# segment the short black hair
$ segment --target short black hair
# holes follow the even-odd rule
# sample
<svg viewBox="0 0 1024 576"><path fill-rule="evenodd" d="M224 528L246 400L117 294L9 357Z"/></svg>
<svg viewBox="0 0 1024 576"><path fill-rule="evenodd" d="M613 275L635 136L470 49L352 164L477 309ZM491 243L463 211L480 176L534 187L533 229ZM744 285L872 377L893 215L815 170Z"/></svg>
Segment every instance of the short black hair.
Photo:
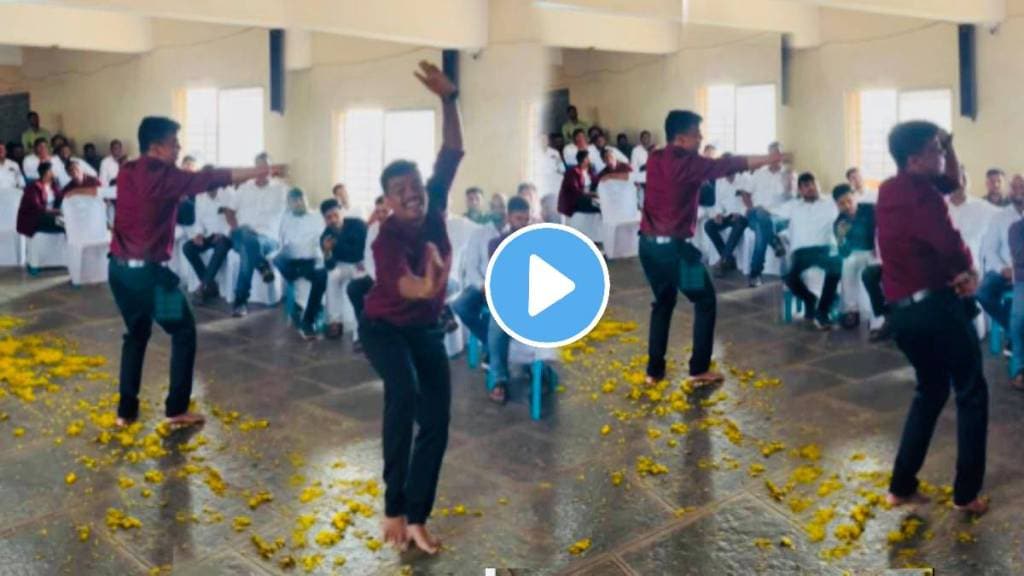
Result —
<svg viewBox="0 0 1024 576"><path fill-rule="evenodd" d="M303 190L297 187L294 187L289 190L287 194L287 198L289 201L294 199L303 198L305 197Z"/></svg>
<svg viewBox="0 0 1024 576"><path fill-rule="evenodd" d="M30 118L34 116L37 117L39 116L37 112L35 111L29 111L27 114L27 118Z"/></svg>
<svg viewBox="0 0 1024 576"><path fill-rule="evenodd" d="M569 105L566 110L567 112L572 111L577 111L578 113L577 107L573 105Z"/></svg>
<svg viewBox="0 0 1024 576"><path fill-rule="evenodd" d="M49 141L44 137L39 137L34 140L33 145L33 149L39 146L40 142L41 143L49 145Z"/></svg>
<svg viewBox="0 0 1024 576"><path fill-rule="evenodd" d="M891 131L888 138L889 151L899 169L904 169L910 157L921 153L940 131L939 125L926 121L910 121L896 125Z"/></svg>
<svg viewBox="0 0 1024 576"><path fill-rule="evenodd" d="M620 133L617 135L617 139L620 138L624 138L628 139L628 135L625 133Z"/></svg>
<svg viewBox="0 0 1024 576"><path fill-rule="evenodd" d="M468 196L472 194L478 194L482 196L483 196L483 191L480 187L474 186L467 188L464 195Z"/></svg>
<svg viewBox="0 0 1024 576"><path fill-rule="evenodd" d="M837 202L843 197L853 192L852 188L849 184L840 184L834 187L832 191L832 195L833 199Z"/></svg>
<svg viewBox="0 0 1024 576"><path fill-rule="evenodd" d="M589 157L589 150L577 150L576 156L577 164L582 164L583 161Z"/></svg>
<svg viewBox="0 0 1024 576"><path fill-rule="evenodd" d="M386 166L382 172L380 178L381 187L385 194L387 193L387 183L393 178L413 174L419 175L419 171L418 167L414 162L407 160L395 160Z"/></svg>
<svg viewBox="0 0 1024 576"><path fill-rule="evenodd" d="M650 136L651 134L651 132L650 131L645 129L646 130L641 131L640 134L641 137L646 134L646 135Z"/></svg>
<svg viewBox="0 0 1024 576"><path fill-rule="evenodd" d="M115 145L115 144L119 145L123 145L122 144L121 140L117 139L113 139L112 141L111 139L110 145L111 147Z"/></svg>
<svg viewBox="0 0 1024 576"><path fill-rule="evenodd" d="M189 162L196 162L197 159L193 156L191 155L187 155L182 158L182 164ZM204 168L206 167L205 165Z"/></svg>
<svg viewBox="0 0 1024 576"><path fill-rule="evenodd" d="M265 162L269 163L270 159L268 153L266 151L258 153L254 159L254 163Z"/></svg>
<svg viewBox="0 0 1024 576"><path fill-rule="evenodd" d="M805 172L799 175L798 182L798 187L802 187L804 184L811 183L816 181L814 174L809 172Z"/></svg>
<svg viewBox="0 0 1024 576"><path fill-rule="evenodd" d="M382 205L385 201L385 197L382 195L378 195L380 196L377 196L374 202L375 206L378 205Z"/></svg>
<svg viewBox="0 0 1024 576"><path fill-rule="evenodd" d="M529 212L530 208L529 203L523 198L518 196L514 196L508 200L507 207L507 212Z"/></svg>
<svg viewBox="0 0 1024 576"><path fill-rule="evenodd" d="M846 179L849 180L852 174L856 172L859 172L859 168L855 166L851 167L846 170L845 175Z"/></svg>
<svg viewBox="0 0 1024 576"><path fill-rule="evenodd" d="M580 128L578 128L573 131L572 136L574 140L578 135L582 135L587 136L586 131Z"/></svg>
<svg viewBox="0 0 1024 576"><path fill-rule="evenodd" d="M144 154L148 152L150 147L176 135L180 129L180 124L170 118L164 117L149 116L144 118L141 122L138 129L138 138L140 147L140 151Z"/></svg>
<svg viewBox="0 0 1024 576"><path fill-rule="evenodd" d="M326 215L330 211L341 208L340 202L335 198L332 197L325 200L320 204L320 211L322 215Z"/></svg>
<svg viewBox="0 0 1024 576"><path fill-rule="evenodd" d="M687 132L694 128L699 126L703 119L700 115L688 110L673 110L668 113L665 122L665 127L666 139L670 143L679 135Z"/></svg>
<svg viewBox="0 0 1024 576"><path fill-rule="evenodd" d="M41 180L45 175L51 171L52 167L52 163L47 161L39 163L38 170L38 178Z"/></svg>
<svg viewBox="0 0 1024 576"><path fill-rule="evenodd" d="M986 179L994 176L1001 176L1005 177L1005 171L1000 168L990 168L986 173Z"/></svg>
<svg viewBox="0 0 1024 576"><path fill-rule="evenodd" d="M536 191L536 186L531 182L521 182L517 187L516 194L522 194L525 190L530 189Z"/></svg>

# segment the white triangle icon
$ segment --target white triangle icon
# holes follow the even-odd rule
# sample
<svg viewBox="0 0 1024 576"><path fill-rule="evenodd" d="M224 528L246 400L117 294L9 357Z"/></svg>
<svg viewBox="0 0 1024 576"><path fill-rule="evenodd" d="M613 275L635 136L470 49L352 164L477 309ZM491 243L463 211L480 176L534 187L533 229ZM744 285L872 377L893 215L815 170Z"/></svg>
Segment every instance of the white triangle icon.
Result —
<svg viewBox="0 0 1024 576"><path fill-rule="evenodd" d="M531 255L529 261L528 292L528 313L530 317L535 317L573 292L576 288L575 283L541 258L535 255Z"/></svg>

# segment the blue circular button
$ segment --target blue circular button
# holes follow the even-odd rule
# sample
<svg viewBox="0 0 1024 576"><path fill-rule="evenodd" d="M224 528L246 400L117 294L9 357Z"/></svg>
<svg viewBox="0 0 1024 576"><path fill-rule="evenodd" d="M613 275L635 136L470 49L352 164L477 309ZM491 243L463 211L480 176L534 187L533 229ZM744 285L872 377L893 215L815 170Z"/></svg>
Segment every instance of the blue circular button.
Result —
<svg viewBox="0 0 1024 576"><path fill-rule="evenodd" d="M519 230L508 237L497 248L488 265L485 282L488 307L497 324L508 334L519 342L541 348L555 348L575 342L590 332L602 317L608 302L610 283L606 262L594 243L575 229L560 224L537 224Z"/></svg>

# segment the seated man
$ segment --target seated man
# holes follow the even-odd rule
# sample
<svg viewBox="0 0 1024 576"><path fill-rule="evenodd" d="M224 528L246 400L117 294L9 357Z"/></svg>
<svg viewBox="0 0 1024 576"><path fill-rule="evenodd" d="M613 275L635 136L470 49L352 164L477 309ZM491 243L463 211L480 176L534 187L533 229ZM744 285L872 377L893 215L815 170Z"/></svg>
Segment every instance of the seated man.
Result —
<svg viewBox="0 0 1024 576"><path fill-rule="evenodd" d="M558 211L566 217L570 217L577 212L590 213L600 213L597 195L589 190L591 181L589 153L585 150L580 150L576 155L577 164L571 167L566 173L560 190L558 202Z"/></svg>
<svg viewBox="0 0 1024 576"><path fill-rule="evenodd" d="M61 160L65 168L68 175L68 181L70 181L72 164L78 164L82 170L84 174L93 178L98 178L98 174L95 169L91 166L83 159L73 155L71 146L65 142L57 151L57 155ZM66 186L68 182L63 182L62 186Z"/></svg>
<svg viewBox="0 0 1024 576"><path fill-rule="evenodd" d="M346 217L347 206L342 204L334 197L323 202L320 207L325 227L320 238L320 245L323 252L325 269L327 270L327 338L334 339L341 338L343 331L342 316L349 283L359 276L365 275L365 269L363 264L366 245L367 227L361 218Z"/></svg>
<svg viewBox="0 0 1024 576"><path fill-rule="evenodd" d="M1008 234L1010 226L1024 217L1024 177L1017 175L1012 179L1009 198L1010 204L1000 209L991 220L982 242L982 266L983 276L976 295L977 300L988 315L1005 330L1009 328L1010 304L1004 301L1004 294L1012 288L1013 266L1008 239Z"/></svg>
<svg viewBox="0 0 1024 576"><path fill-rule="evenodd" d="M628 162L620 161L616 148L607 147L602 151L603 168L593 180L592 189L596 190L601 181L608 179L628 181L632 169Z"/></svg>
<svg viewBox="0 0 1024 576"><path fill-rule="evenodd" d="M1000 168L996 167L988 170L986 174L986 192L985 199L994 207L1001 208L1011 204L1004 191L1006 175L1004 171Z"/></svg>
<svg viewBox="0 0 1024 576"><path fill-rule="evenodd" d="M532 182L522 182L517 187L516 195L526 200L530 207L531 219L531 224L538 223L543 221L543 210L537 187ZM492 197L491 212L492 222L496 214L500 212L501 216L501 221L504 222L505 204L504 197L501 197L501 202L500 206L495 206Z"/></svg>
<svg viewBox="0 0 1024 576"><path fill-rule="evenodd" d="M38 179L27 186L22 195L17 216L16 227L18 233L27 237L31 237L38 233L64 234L65 230L60 210L60 205L63 198L63 191L56 185L50 163L45 161L39 164L37 168Z"/></svg>
<svg viewBox="0 0 1024 576"><path fill-rule="evenodd" d="M1013 291L1010 338L1012 347L1011 378L1011 387L1019 391L1024 391L1024 220L1017 220L1010 228L1008 232L1008 240L1014 269Z"/></svg>
<svg viewBox="0 0 1024 576"><path fill-rule="evenodd" d="M290 283L300 278L308 280L312 285L299 325L299 332L304 340L314 340L316 336L314 325L321 308L326 285L327 273L321 265L323 260L319 246L319 239L322 229L322 223L320 218L309 212L304 194L299 188L293 188L287 194L287 203L288 209L281 219L280 228L280 242L281 248L274 260L274 266L280 271L286 282Z"/></svg>
<svg viewBox="0 0 1024 576"><path fill-rule="evenodd" d="M588 152L588 147L589 143L585 131L581 129L578 129L573 132L571 143L567 144L563 150L563 159L567 168L571 168L577 166L579 162L579 152ZM566 169L566 174L569 172Z"/></svg>
<svg viewBox="0 0 1024 576"><path fill-rule="evenodd" d="M366 295L374 285L375 277L374 259L372 249L373 243L377 237L382 223L391 214L383 195L376 198L373 212L367 222L367 227L364 252L362 261L364 270L364 274L355 278L348 283L346 292L354 311L357 325L361 319ZM358 341L358 331L353 335L354 343L354 351L361 352L361 345Z"/></svg>
<svg viewBox="0 0 1024 576"><path fill-rule="evenodd" d="M121 140L115 139L110 142L109 148L110 154L103 159L100 164L99 177L104 186L109 186L117 178L120 168L127 160L127 156L124 151Z"/></svg>
<svg viewBox="0 0 1024 576"><path fill-rule="evenodd" d="M749 192L749 182L746 176L741 174L718 179L715 183L715 203L710 210L711 217L705 222L704 228L721 259L718 269L719 276L723 276L729 272L737 269L734 252L742 238L748 222L743 214L747 211L740 198L741 192ZM723 241L722 230L729 230L728 238Z"/></svg>
<svg viewBox="0 0 1024 576"><path fill-rule="evenodd" d="M630 160L631 165L635 171L646 171L646 166L649 155L655 148L652 135L649 130L643 130L640 135L640 143L632 149Z"/></svg>
<svg viewBox="0 0 1024 576"><path fill-rule="evenodd" d="M484 210L483 203L483 190L478 187L474 186L469 188L465 191L466 211L464 215L466 218L478 224L484 224L488 222L489 214Z"/></svg>
<svg viewBox="0 0 1024 576"><path fill-rule="evenodd" d="M487 345L489 364L489 370L495 384L490 393L491 400L502 405L507 401L509 376L508 360L510 341L509 335L504 332L495 319L491 317L488 324L486 341ZM504 234L492 238L488 244L488 258L492 255L503 240L513 233L529 224L529 206L522 198L514 197L508 201L507 213L508 229Z"/></svg>
<svg viewBox="0 0 1024 576"><path fill-rule="evenodd" d="M860 325L859 302L860 287L862 282L871 300L873 308L877 308L876 304L880 301L884 303L880 284L865 282L865 272L870 266L878 264L875 249L875 205L867 202L859 202L859 197L848 184L842 184L835 187L832 194L840 213L833 226L840 256L843 260L842 267L842 309L841 326L846 329L853 329Z"/></svg>
<svg viewBox="0 0 1024 576"><path fill-rule="evenodd" d="M837 216L837 210L834 203L820 197L815 177L809 173L803 173L798 180L798 198L790 201L775 209L774 215L788 220L791 244L789 268L783 279L791 292L804 303L806 320L813 323L819 330L830 330L832 326L830 313L841 277L842 261L834 255L833 225ZM802 280L802 275L806 270L817 267L825 272L825 282L820 299L813 294Z"/></svg>
<svg viewBox="0 0 1024 576"><path fill-rule="evenodd" d="M747 210L746 215L748 225L755 233L756 239L750 263L749 278L749 287L756 287L763 284L762 276L767 248L771 246L776 256L781 259L785 253L785 248L776 234L782 226L772 218L773 210L792 198L792 173L790 168L779 162L764 167L752 173L750 177L750 190L744 192L741 198ZM781 151L781 145L774 143L769 146L769 153L778 155Z"/></svg>
<svg viewBox="0 0 1024 576"><path fill-rule="evenodd" d="M281 218L285 210L287 187L283 182L264 176L240 186L231 209L225 212L232 229L231 237L232 247L240 256L240 268L235 289L234 317L243 317L247 315L253 273L258 271L265 283L274 282L274 273L265 257L277 249ZM256 157L255 164L257 168L269 167L269 157L265 152Z"/></svg>
<svg viewBox="0 0 1024 576"><path fill-rule="evenodd" d="M465 247L458 272L458 276L462 289L457 298L451 303L451 308L475 338L483 343L488 341L488 316L485 314L488 308L484 291L485 276L490 256L490 241L500 236L505 226L506 210L503 196L497 195L492 198L490 223L480 226L470 236Z"/></svg>
<svg viewBox="0 0 1024 576"><path fill-rule="evenodd" d="M6 145L0 142L0 190L5 189L23 189L25 186L25 181L20 166L13 160L8 157L8 153Z"/></svg>
<svg viewBox="0 0 1024 576"><path fill-rule="evenodd" d="M47 140L43 138L38 138L33 148L33 153L25 157L23 161L22 167L25 178L29 182L36 180L40 178L39 169L40 164L44 162L49 163L54 182L60 187L60 182L67 182L70 178L67 174L63 163L59 157L53 156L50 152L49 144Z"/></svg>
<svg viewBox="0 0 1024 576"><path fill-rule="evenodd" d="M183 253L195 272L200 281L200 286L196 294L199 303L206 303L219 296L220 292L216 278L231 248L230 229L225 214L227 202L224 196L227 192L214 188L195 197L195 216L193 228L191 229L192 239L183 245ZM201 255L210 250L214 251L208 264L204 263Z"/></svg>

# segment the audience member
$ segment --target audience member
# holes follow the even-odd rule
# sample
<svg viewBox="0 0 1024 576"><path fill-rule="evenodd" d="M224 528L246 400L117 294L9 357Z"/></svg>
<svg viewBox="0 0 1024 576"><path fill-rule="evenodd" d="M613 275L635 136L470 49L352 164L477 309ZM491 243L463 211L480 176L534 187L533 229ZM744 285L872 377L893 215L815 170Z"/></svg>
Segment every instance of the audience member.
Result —
<svg viewBox="0 0 1024 576"><path fill-rule="evenodd" d="M387 219L390 214L390 210L383 196L378 196L375 201L375 207L368 220L364 252L362 262L365 274L350 281L347 287L346 292L355 313L357 324L361 321L365 297L373 286L376 277L372 247L374 242L378 235L382 222ZM358 331L353 337L358 339ZM361 348L360 344L357 348Z"/></svg>
<svg viewBox="0 0 1024 576"><path fill-rule="evenodd" d="M110 142L109 149L109 155L104 158L100 164L99 177L104 186L109 186L111 182L115 181L118 175L120 167L127 161L127 156L124 151L121 140L115 139Z"/></svg>
<svg viewBox="0 0 1024 576"><path fill-rule="evenodd" d="M1010 226L1024 217L1024 177L1015 174L1012 182L1009 196L1010 204L1000 209L992 218L982 241L982 267L983 275L976 297L987 314L1005 330L1009 328L1010 303L1004 301L1004 294L1012 290L1013 264L1008 241L1008 233Z"/></svg>
<svg viewBox="0 0 1024 576"><path fill-rule="evenodd" d="M875 205L867 202L863 202L848 184L840 184L833 189L832 195L839 212L834 224L834 232L842 264L841 282L842 288L842 314L840 323L842 327L849 330L860 325L859 302L860 287L863 285L869 297L876 316L881 316L884 299L879 282L871 282L873 276L868 274L865 281L865 272L871 265L877 265L875 234Z"/></svg>
<svg viewBox="0 0 1024 576"><path fill-rule="evenodd" d="M102 158L98 155L95 144L90 142L85 144L83 150L83 159L98 175Z"/></svg>
<svg viewBox="0 0 1024 576"><path fill-rule="evenodd" d="M532 182L521 182L517 187L516 196L523 198L529 204L531 217L530 220L531 224L542 222L543 212L541 202L537 188ZM503 215L505 211L505 206L504 201L498 209ZM491 210L493 215L496 209L492 202Z"/></svg>
<svg viewBox="0 0 1024 576"><path fill-rule="evenodd" d="M747 210L747 224L755 232L755 243L750 263L749 274L749 285L754 288L763 284L762 276L768 246L772 247L777 257L781 258L785 253L785 249L776 234L782 223L777 224L772 215L772 210L789 200L792 196L792 182L793 176L790 168L779 161L754 171L749 180L750 191L744 190L741 199ZM769 155L777 158L781 157L781 146L777 143L773 143L768 147Z"/></svg>
<svg viewBox="0 0 1024 576"><path fill-rule="evenodd" d="M1016 390L1024 392L1024 220L1018 220L1011 225L1008 234L1008 239L1014 269L1013 278L1013 295L1011 311L1011 320L1010 337L1012 350L1011 377L1010 385Z"/></svg>
<svg viewBox="0 0 1024 576"><path fill-rule="evenodd" d="M71 168L73 164L78 164L81 168L84 174L97 179L98 175L95 169L82 159L78 157L73 156L71 146L65 142L57 149L59 158L63 164L68 175L68 180L70 181ZM66 181L61 184L67 186Z"/></svg>
<svg viewBox="0 0 1024 576"><path fill-rule="evenodd" d="M707 143L702 151L702 155L707 158L715 159L719 156L717 147L712 143Z"/></svg>
<svg viewBox="0 0 1024 576"><path fill-rule="evenodd" d="M958 230L971 252L973 260L979 263L983 262L981 247L986 232L993 218L1000 210L987 201L971 196L969 192L969 181L967 171L961 165L961 185L947 197L947 206L949 215L954 227Z"/></svg>
<svg viewBox="0 0 1024 576"><path fill-rule="evenodd" d="M618 133L616 141L616 147L622 154L627 159L631 157L633 147L630 143L627 134L623 133Z"/></svg>
<svg viewBox="0 0 1024 576"><path fill-rule="evenodd" d="M38 138L35 143L33 149L33 153L25 157L22 168L26 181L34 181L40 177L38 168L41 163L46 162L51 165L51 174L57 183L69 181L70 177L66 173L64 165L60 158L51 155L49 145L47 140L43 138Z"/></svg>
<svg viewBox="0 0 1024 576"><path fill-rule="evenodd" d="M803 302L806 320L813 323L819 330L829 330L833 326L830 314L842 273L842 262L834 253L835 241L833 235L833 226L837 218L837 209L834 202L820 197L816 179L812 173L803 173L798 180L799 198L789 201L774 209L774 214L789 221L790 247L790 261L783 280L792 293ZM802 278L802 274L810 268L819 268L825 272L825 280L820 299L808 289Z"/></svg>
<svg viewBox="0 0 1024 576"><path fill-rule="evenodd" d="M577 130L582 130L585 134L589 127L588 123L579 119L577 107L570 105L567 109L567 119L563 124L561 128L561 132L564 138L571 141L575 139L575 134Z"/></svg>
<svg viewBox="0 0 1024 576"><path fill-rule="evenodd" d="M20 166L13 160L8 157L7 145L0 143L0 190L7 189L23 189L25 186L25 181Z"/></svg>
<svg viewBox="0 0 1024 576"><path fill-rule="evenodd" d="M618 150L607 146L602 152L603 168L594 179L592 186L594 190L603 180L610 179L628 181L632 169L628 162L622 161L620 162Z"/></svg>
<svg viewBox="0 0 1024 576"><path fill-rule="evenodd" d="M63 197L63 190L56 184L52 170L52 165L46 161L42 161L38 166L38 178L26 187L19 206L16 224L16 228L19 234L29 237L33 236L37 233L64 233L64 225L59 208Z"/></svg>
<svg viewBox="0 0 1024 576"><path fill-rule="evenodd" d="M467 189L465 193L466 211L464 215L466 218L478 224L483 224L488 222L490 215L484 210L483 203L483 190L478 187L474 186Z"/></svg>
<svg viewBox="0 0 1024 576"><path fill-rule="evenodd" d="M845 174L847 183L851 188L854 194L858 196L858 202L877 203L877 192L866 187L861 173L859 167L849 167Z"/></svg>
<svg viewBox="0 0 1024 576"><path fill-rule="evenodd" d="M193 236L183 247L183 253L201 282L196 297L202 304L217 297L220 293L216 278L231 248L230 229L225 213L232 199L224 197L231 192L226 189L213 188L200 194L195 197L195 217L194 226L190 232ZM203 253L213 250L208 264L202 258ZM115 169L121 165L115 163Z"/></svg>
<svg viewBox="0 0 1024 576"><path fill-rule="evenodd" d="M577 163L567 171L563 180L558 199L558 211L566 217L570 217L577 212L590 213L601 213L598 204L597 195L591 192L589 187L591 182L589 153L585 150L579 150L576 159Z"/></svg>
<svg viewBox="0 0 1024 576"><path fill-rule="evenodd" d="M41 138L48 143L51 136L49 131L40 127L40 122L39 115L34 111L30 111L27 116L29 127L21 134L21 142L25 150L32 150L35 148L37 141Z"/></svg>
<svg viewBox="0 0 1024 576"><path fill-rule="evenodd" d="M565 163L560 152L553 145L553 136L541 134L539 146L534 158L533 173L533 179L545 194L557 192L566 169Z"/></svg>
<svg viewBox="0 0 1024 576"><path fill-rule="evenodd" d="M324 260L324 266L327 271L326 305L327 309L327 329L326 336L331 339L341 338L344 330L342 319L350 283L367 274L363 263L367 237L367 225L361 218L347 217L348 205L335 198L326 199L319 207L325 226L319 241ZM354 302L352 310L356 310Z"/></svg>
<svg viewBox="0 0 1024 576"><path fill-rule="evenodd" d="M70 144L67 139L63 134L58 133L52 136L50 140L50 149L55 155L59 155L58 153L63 146Z"/></svg>
<svg viewBox="0 0 1024 576"><path fill-rule="evenodd" d="M279 242L281 247L272 262L287 283L293 283L300 278L308 280L311 285L307 301L302 310L299 320L299 333L304 340L313 340L317 337L315 323L321 310L327 279L327 273L323 266L324 258L320 249L320 237L323 230L323 221L320 217L310 212L303 191L297 188L293 188L287 192L287 210L281 218Z"/></svg>
<svg viewBox="0 0 1024 576"><path fill-rule="evenodd" d="M465 247L458 272L459 283L463 287L458 296L451 304L451 308L474 337L485 345L488 341L488 308L484 292L486 271L491 253L490 242L500 236L506 225L506 205L502 196L496 193L491 200L491 222L476 229L470 236Z"/></svg>
<svg viewBox="0 0 1024 576"><path fill-rule="evenodd" d="M8 158L17 164L20 171L25 155L25 148L20 141L11 141L7 143L7 150Z"/></svg>
<svg viewBox="0 0 1024 576"><path fill-rule="evenodd" d="M186 155L181 162L181 169L187 172L196 172L198 168L198 162L195 157L190 155Z"/></svg>
<svg viewBox="0 0 1024 576"><path fill-rule="evenodd" d="M264 170L263 175L240 186L232 207L225 213L232 228L231 240L233 249L240 255L240 267L235 291L234 314L237 318L247 316L253 272L258 272L265 283L274 281L274 273L266 259L269 254L277 250L280 224L285 209L288 187L282 182L266 175L270 163L267 153L262 153L255 158L255 168Z"/></svg>
<svg viewBox="0 0 1024 576"><path fill-rule="evenodd" d="M646 171L646 166L649 155L655 148L651 132L647 130L643 130L640 135L640 143L633 148L630 158L630 163L635 171Z"/></svg>
<svg viewBox="0 0 1024 576"><path fill-rule="evenodd" d="M572 136L572 142L564 147L563 152L563 157L567 170L577 165L580 157L579 152L587 152L589 144L585 131L581 129L577 129Z"/></svg>
<svg viewBox="0 0 1024 576"><path fill-rule="evenodd" d="M332 197L337 200L341 209L347 212L350 208L349 196L347 190L347 188L344 183L336 183L332 189Z"/></svg>
<svg viewBox="0 0 1024 576"><path fill-rule="evenodd" d="M746 210L740 198L741 191L749 191L749 177L745 174L731 174L726 177L718 179L715 183L715 203L710 211L711 217L705 222L704 229L719 255L721 260L718 266L718 276L723 276L729 272L738 269L734 253L742 238L747 225L745 216ZM722 230L729 230L727 240L722 239ZM732 155L726 154L722 158L728 158Z"/></svg>
<svg viewBox="0 0 1024 576"><path fill-rule="evenodd" d="M1010 202L1004 189L1006 176L1004 171L999 168L990 168L986 174L986 194L985 199L994 206L999 207L1007 206Z"/></svg>

